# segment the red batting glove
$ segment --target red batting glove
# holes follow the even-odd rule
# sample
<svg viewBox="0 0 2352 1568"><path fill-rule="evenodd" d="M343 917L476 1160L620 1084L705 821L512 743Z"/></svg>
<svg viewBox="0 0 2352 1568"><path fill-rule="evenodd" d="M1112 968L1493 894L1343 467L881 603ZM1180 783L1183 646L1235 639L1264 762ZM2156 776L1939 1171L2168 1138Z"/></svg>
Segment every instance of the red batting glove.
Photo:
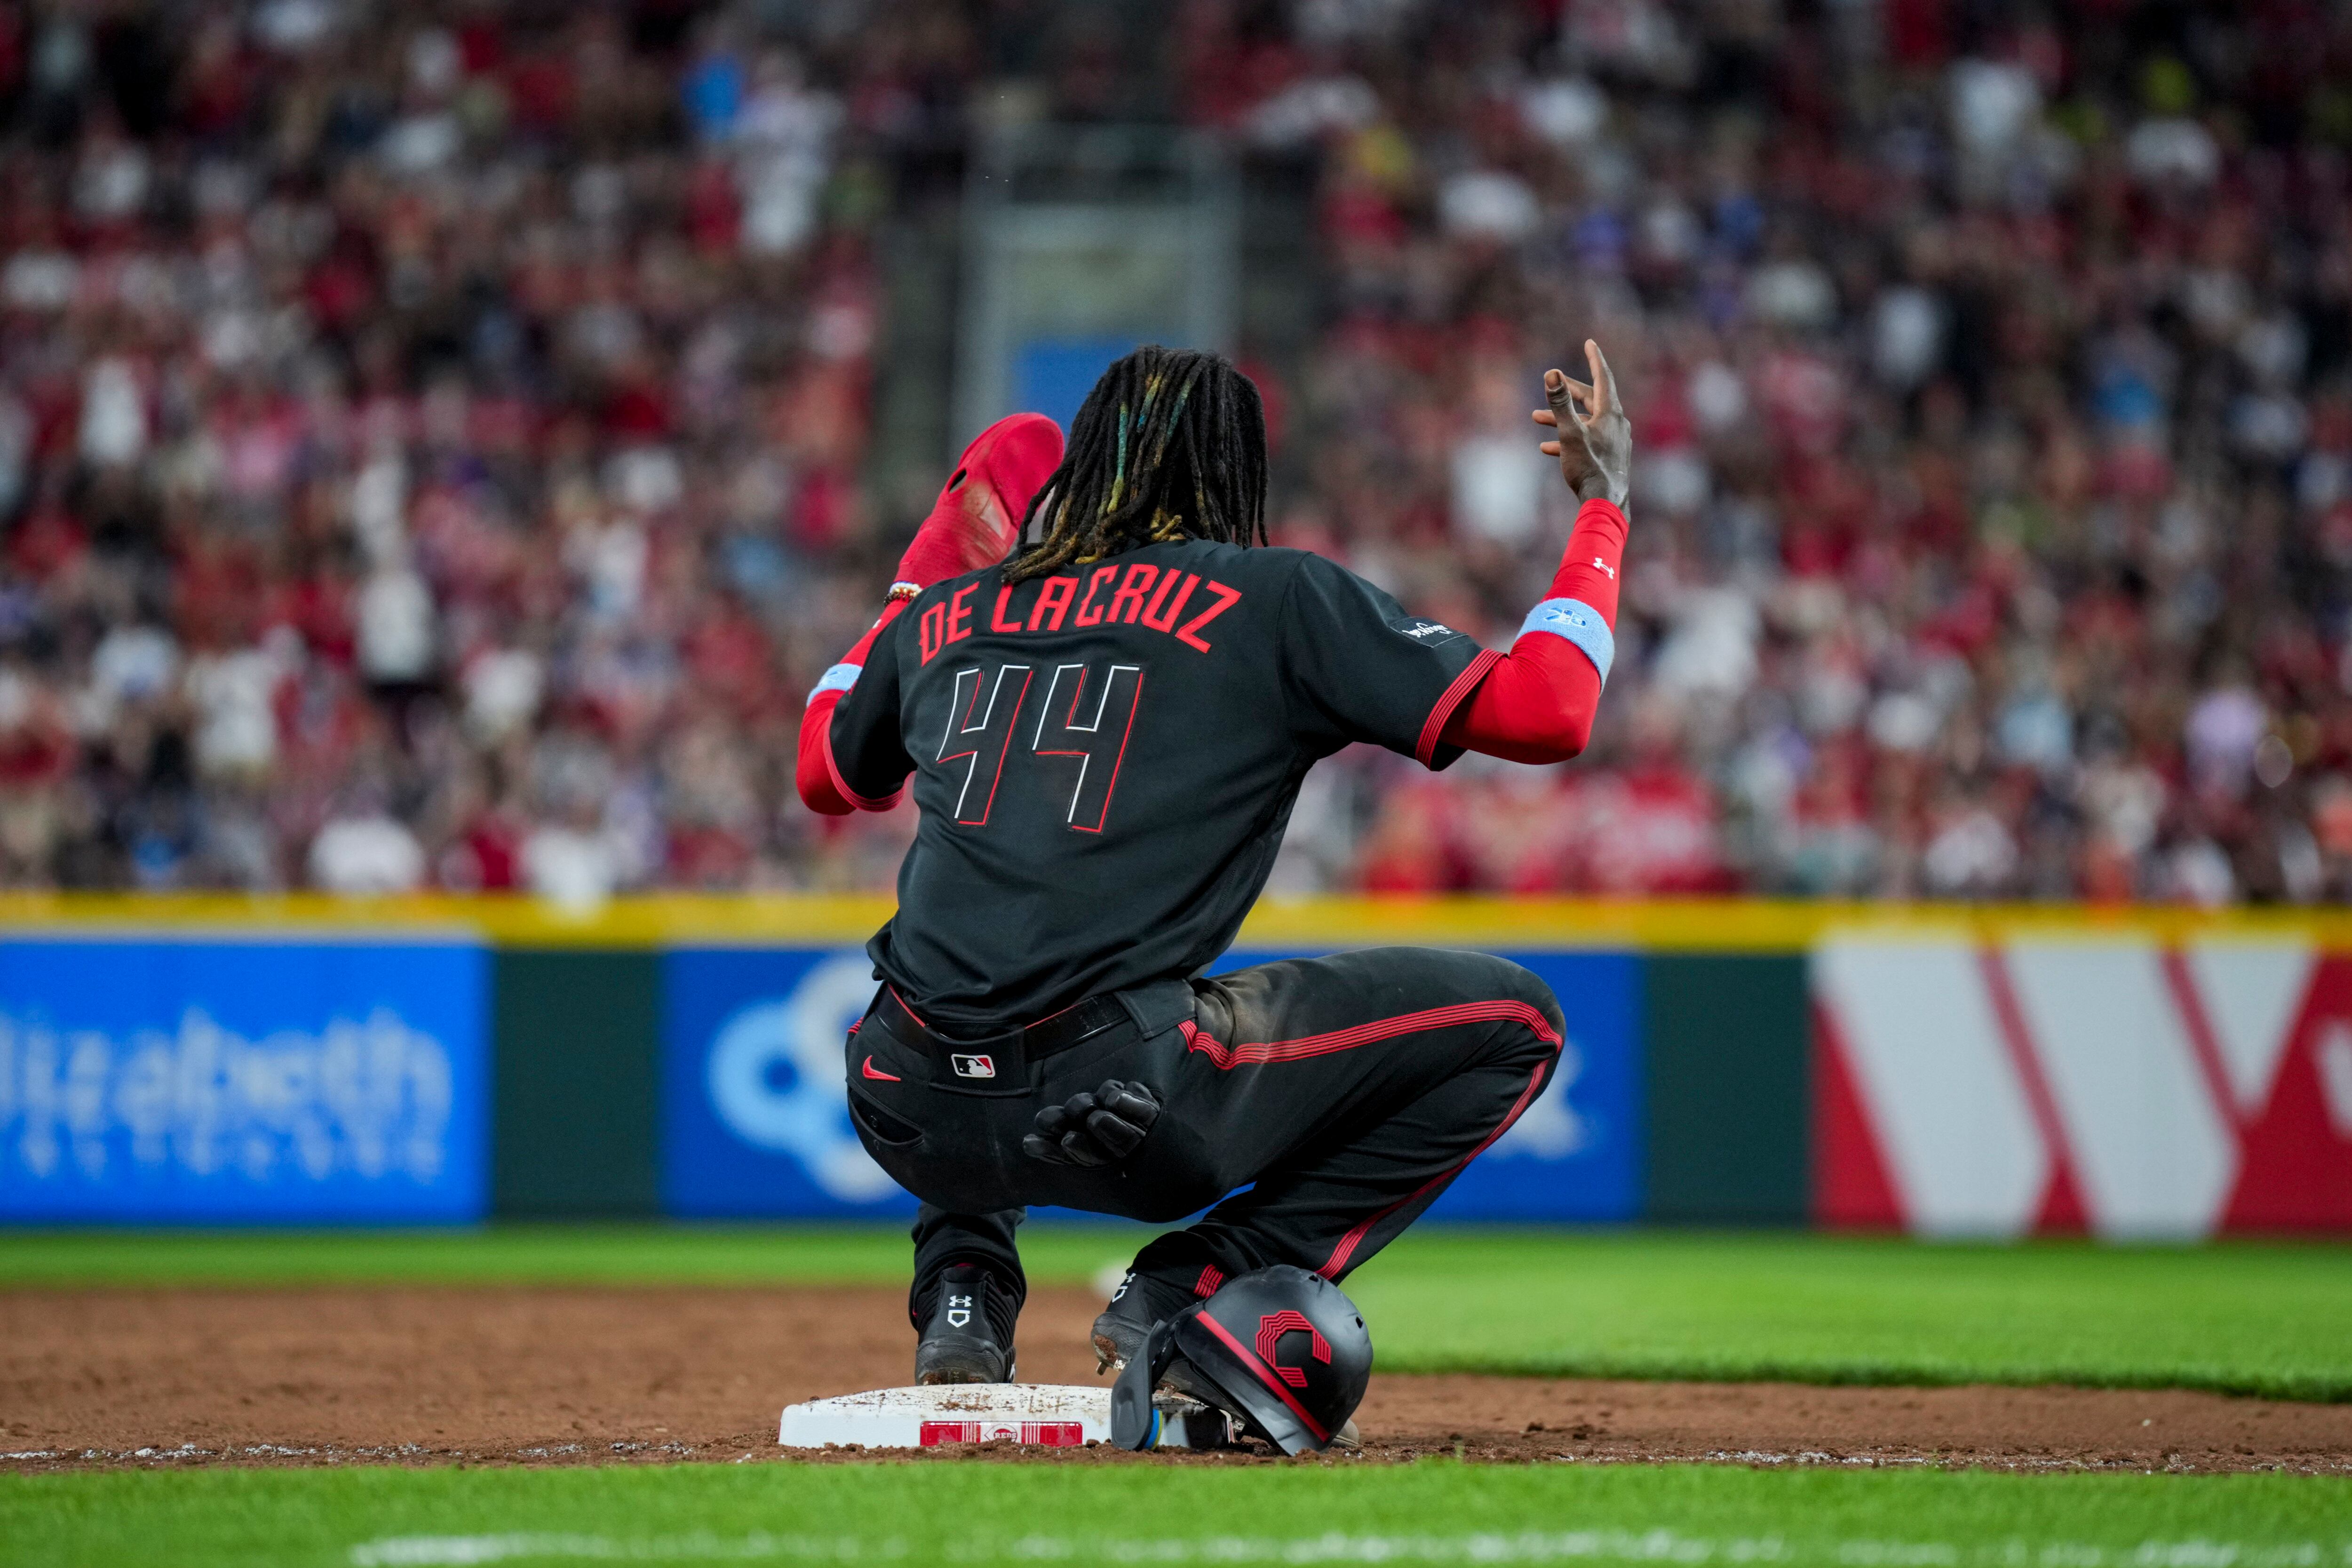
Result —
<svg viewBox="0 0 2352 1568"><path fill-rule="evenodd" d="M898 563L893 595L909 587L918 591L945 580L999 563L1009 554L1032 499L1061 462L1065 437L1053 419L1025 412L1007 416L989 426L964 450L958 466Z"/></svg>

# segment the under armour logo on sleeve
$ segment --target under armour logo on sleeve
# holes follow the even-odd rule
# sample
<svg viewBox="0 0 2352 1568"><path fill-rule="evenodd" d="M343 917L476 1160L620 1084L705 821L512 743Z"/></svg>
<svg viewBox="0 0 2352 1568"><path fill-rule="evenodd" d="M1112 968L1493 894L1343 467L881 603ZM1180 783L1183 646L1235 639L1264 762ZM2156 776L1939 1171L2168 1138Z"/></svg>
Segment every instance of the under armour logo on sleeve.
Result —
<svg viewBox="0 0 2352 1568"><path fill-rule="evenodd" d="M1531 610L1520 628L1519 637L1539 632L1558 636L1585 653L1605 685L1613 659L1613 634L1606 620L1591 606L1575 598L1554 598L1542 601Z"/></svg>

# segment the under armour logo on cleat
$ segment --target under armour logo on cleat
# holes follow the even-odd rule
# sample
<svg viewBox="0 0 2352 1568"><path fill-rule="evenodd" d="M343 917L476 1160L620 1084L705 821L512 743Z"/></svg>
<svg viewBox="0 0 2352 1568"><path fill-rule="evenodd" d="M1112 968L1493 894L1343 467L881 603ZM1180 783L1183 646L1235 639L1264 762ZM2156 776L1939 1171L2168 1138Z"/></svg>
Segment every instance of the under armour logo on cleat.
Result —
<svg viewBox="0 0 2352 1568"><path fill-rule="evenodd" d="M950 1326L961 1329L968 1326L971 1319L972 1296L960 1296L950 1294L947 1299L949 1308L946 1316Z"/></svg>

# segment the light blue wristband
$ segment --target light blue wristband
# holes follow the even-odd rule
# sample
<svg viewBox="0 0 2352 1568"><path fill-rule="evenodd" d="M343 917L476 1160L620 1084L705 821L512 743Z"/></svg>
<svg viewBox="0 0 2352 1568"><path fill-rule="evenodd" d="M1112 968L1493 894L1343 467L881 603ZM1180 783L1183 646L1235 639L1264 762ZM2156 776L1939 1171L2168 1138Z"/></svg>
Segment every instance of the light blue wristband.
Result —
<svg viewBox="0 0 2352 1568"><path fill-rule="evenodd" d="M847 691L854 686L862 671L862 666L855 663L839 663L828 668L809 693L804 707L813 703L820 696L828 691Z"/></svg>
<svg viewBox="0 0 2352 1568"><path fill-rule="evenodd" d="M1585 653L1605 685L1613 660L1614 642L1612 628L1596 609L1578 599L1563 597L1543 600L1531 610L1521 626L1519 637L1540 631L1558 636Z"/></svg>

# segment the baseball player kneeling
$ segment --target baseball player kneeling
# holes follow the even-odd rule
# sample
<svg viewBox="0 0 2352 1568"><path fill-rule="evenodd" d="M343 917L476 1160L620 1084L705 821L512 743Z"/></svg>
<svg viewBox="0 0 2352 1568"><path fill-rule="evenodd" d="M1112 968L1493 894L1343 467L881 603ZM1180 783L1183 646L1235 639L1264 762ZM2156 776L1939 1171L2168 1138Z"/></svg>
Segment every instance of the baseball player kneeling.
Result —
<svg viewBox="0 0 2352 1568"><path fill-rule="evenodd" d="M1291 1451L1341 1440L1370 1367L1370 1341L1337 1283L1398 1235L1543 1091L1561 1045L1562 1013L1545 984L1518 965L1479 952L1391 947L1207 975L1265 882L1302 778L1319 758L1364 741L1442 770L1466 749L1532 763L1570 759L1584 746L1612 658L1632 439L1607 362L1589 342L1590 386L1549 371L1542 447L1582 502L1560 569L1506 655L1423 617L1328 559L1265 542L1265 431L1256 387L1219 356L1147 346L1107 370L1074 420L1066 452L1051 420L1015 415L975 440L908 553L881 619L813 692L800 737L797 787L810 807L831 814L888 808L913 780L921 824L898 876L898 910L868 944L881 988L847 1042L850 1112L866 1148L923 1204L913 1231L918 1383L1003 1382L1014 1376L1014 1326L1026 1289L1014 1238L1026 1205L1058 1205L1162 1223L1209 1211L1145 1247L1092 1332L1103 1366L1120 1366L1129 1434L1156 1384L1207 1401Z"/></svg>

